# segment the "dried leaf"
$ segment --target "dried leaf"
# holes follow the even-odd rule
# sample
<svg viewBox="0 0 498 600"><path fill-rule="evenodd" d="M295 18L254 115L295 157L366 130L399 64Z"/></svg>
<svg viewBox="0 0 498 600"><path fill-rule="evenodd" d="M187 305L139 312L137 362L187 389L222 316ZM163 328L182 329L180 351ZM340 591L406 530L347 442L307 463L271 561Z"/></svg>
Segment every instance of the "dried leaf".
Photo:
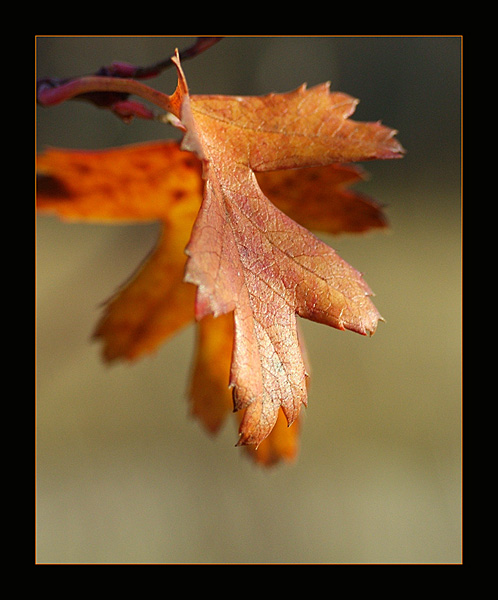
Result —
<svg viewBox="0 0 498 600"><path fill-rule="evenodd" d="M181 119L186 131L182 147L193 151L203 160L205 185L203 202L186 250L188 255L185 280L197 285L196 318L234 312L235 340L230 379L236 410L246 409L240 428L240 444L260 444L273 429L281 407L290 426L297 419L302 405L307 405L306 372L297 337L296 315L341 329L348 329L364 334L374 332L380 316L369 298L371 291L358 272L341 259L334 251L271 204L258 186L255 171L314 166L344 161L394 157L402 150L393 137L394 131L379 124L357 123L347 120L356 103L345 94L331 94L324 84L306 91L304 86L292 93L255 97L186 96L182 103ZM184 76L178 64L180 79Z"/></svg>
<svg viewBox="0 0 498 600"><path fill-rule="evenodd" d="M83 152L77 151L51 150L39 157L38 168L42 175L38 190L38 208L70 220L107 221L112 223L160 221L162 226L161 237L156 247L135 275L107 303L105 312L94 334L104 341L103 355L108 360L123 358L133 359L155 350L159 344L181 327L191 322L195 289L183 281L185 258L184 250L202 198L202 182L200 176L200 164L191 153L181 151L176 142L164 142L109 150Z"/></svg>
<svg viewBox="0 0 498 600"><path fill-rule="evenodd" d="M364 179L364 173L356 166L335 163L327 166L257 173L257 182L264 193L280 210L309 230L333 234L350 233L361 233L374 229L382 229L388 226L387 220L382 208L370 198L350 189L349 186Z"/></svg>
<svg viewBox="0 0 498 600"><path fill-rule="evenodd" d="M151 351L195 316L199 320L197 346L191 386L191 411L210 431L216 432L231 409L240 411L240 443L261 464L272 464L282 458L290 459L296 454L299 412L307 402L307 370L297 316L366 335L374 332L380 316L370 299L371 292L361 275L307 229L331 233L358 232L387 226L381 207L348 187L363 177L361 169L341 163L401 156L402 150L392 130L377 123L360 123L349 120L357 101L342 93L331 93L327 84L308 89L304 85L292 92L258 97L191 96L177 56L173 58L179 77L176 92L161 102L173 113L172 122L185 131L181 150L176 142L161 142L93 152L49 150L38 158L38 206L41 211L54 213L67 220L119 222L159 221L163 227L159 242L139 270L109 301L95 334L102 340L105 359L133 359Z"/></svg>
<svg viewBox="0 0 498 600"><path fill-rule="evenodd" d="M197 328L197 345L191 381L190 396L191 412L204 424L208 431L215 433L219 430L227 415L233 411L232 395L228 385L233 345L233 318L231 314L226 314L215 319L209 316L199 322Z"/></svg>

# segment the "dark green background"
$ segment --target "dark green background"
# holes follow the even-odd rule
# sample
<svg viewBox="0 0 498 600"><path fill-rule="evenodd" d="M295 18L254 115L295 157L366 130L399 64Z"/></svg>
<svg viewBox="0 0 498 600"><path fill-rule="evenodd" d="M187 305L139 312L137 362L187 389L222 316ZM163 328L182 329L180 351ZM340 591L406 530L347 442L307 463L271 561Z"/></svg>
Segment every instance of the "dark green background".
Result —
<svg viewBox="0 0 498 600"><path fill-rule="evenodd" d="M155 224L131 226L67 225L47 216L37 218L37 555L39 562L142 562L281 563L459 562L461 557L461 69L462 39L458 36L436 37L230 36L200 56L183 64L191 93L262 94L330 81L332 88L360 98L355 120L379 120L396 129L407 154L403 160L364 163L372 178L358 187L387 206L391 232L325 239L364 276L376 294L375 303L386 320L371 339L303 322L312 368L309 408L304 413L300 455L296 463L264 471L252 465L235 445L237 427L230 421L219 436L212 439L188 416L185 398L194 340L193 327L182 332L152 356L133 365L103 366L98 346L89 340L103 303L134 270L154 244L158 229ZM37 76L63 77L91 73L117 59L145 66L191 44L195 37L37 37L36 42ZM125 125L108 112L78 101L37 111L37 146L100 148L178 136L173 128L141 120ZM177 77L172 69L148 83L171 94Z"/></svg>

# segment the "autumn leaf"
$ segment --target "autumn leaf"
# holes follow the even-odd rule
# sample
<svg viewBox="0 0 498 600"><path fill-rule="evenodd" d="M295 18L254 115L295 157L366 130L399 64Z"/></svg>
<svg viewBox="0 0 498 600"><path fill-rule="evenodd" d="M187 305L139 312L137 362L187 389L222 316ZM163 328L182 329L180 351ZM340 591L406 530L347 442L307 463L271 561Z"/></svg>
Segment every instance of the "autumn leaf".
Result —
<svg viewBox="0 0 498 600"><path fill-rule="evenodd" d="M94 336L103 342L102 353L107 362L122 359L135 360L151 352L194 318L195 287L182 281L187 257L184 251L202 200L201 162L192 154L181 150L177 142L156 142L106 150L86 151L50 149L38 156L38 182L37 205L40 213L57 215L67 222L77 221L98 222L113 224L160 221L161 235L155 247L134 275L109 299ZM258 173L260 186L274 203L301 223L309 225L310 217L317 229L328 233L351 232L387 226L381 208L372 201L345 186L362 179L362 174L356 166L331 165L326 167ZM228 386L233 342L233 316L229 314L215 319L207 317L199 322L189 395L191 412L212 433L217 433L233 409L232 395ZM276 426L255 452L252 446L244 447L258 463L272 464L280 459L294 457L297 451L299 429L296 422L290 429L281 410ZM307 198L304 206L299 198ZM320 207L324 218L319 219ZM300 337L302 354L304 342Z"/></svg>
<svg viewBox="0 0 498 600"><path fill-rule="evenodd" d="M176 142L132 146L111 150L84 152L51 149L38 157L38 210L52 212L67 220L81 220L113 223L159 221L162 226L161 235L153 251L141 267L107 304L104 314L94 335L104 341L103 353L106 360L121 358L134 359L155 350L163 340L193 319L194 287L183 282L185 259L184 249L202 199L202 186L199 161L190 153L181 151Z"/></svg>
<svg viewBox="0 0 498 600"><path fill-rule="evenodd" d="M180 79L175 94L167 100L167 109L174 114L173 122L185 131L181 150L175 142L163 142L95 152L49 150L39 157L38 207L41 211L54 213L66 219L101 220L112 222L155 220L162 222L161 240L135 275L110 299L95 334L103 341L105 359L134 359L152 350L196 316L198 335L190 395L191 411L214 433L234 408L241 415L239 444L247 445L254 458L266 465L295 455L298 431L295 422L307 400L307 371L296 316L364 334L373 333L380 317L370 299L371 291L360 274L306 228L330 232L357 232L387 226L381 208L372 201L347 187L362 177L360 169L339 163L401 156L402 150L392 130L377 123L357 123L348 119L357 102L344 94L331 93L326 85L260 97L190 96L178 59L174 57Z"/></svg>
<svg viewBox="0 0 498 600"><path fill-rule="evenodd" d="M348 119L357 102L343 93L330 93L328 84L306 90L304 85L294 92L257 97L185 96L182 101L180 118L186 130L182 147L195 152L203 162L204 197L186 252L188 256L185 279L198 287L196 299L196 318L201 319L209 314L216 316L233 311L235 324L234 345L230 378L236 410L246 409L240 428L240 444L259 444L271 433L281 408L290 426L298 418L301 406L307 404L306 371L297 334L296 316L364 334L374 333L380 316L370 299L371 291L358 272L344 261L329 247L279 210L267 199L258 184L255 172L326 165L332 163L396 157L401 153L401 147L393 137L394 131L377 123L357 123ZM177 62L179 78L183 79L181 68Z"/></svg>
<svg viewBox="0 0 498 600"><path fill-rule="evenodd" d="M387 219L381 207L366 196L351 190L349 186L364 179L364 173L359 167L345 164L331 164L326 166L256 173L257 182L267 198L288 216L308 229L330 234L361 233L374 229L382 229L388 226Z"/></svg>
<svg viewBox="0 0 498 600"><path fill-rule="evenodd" d="M189 397L193 414L200 419L211 433L216 433L224 422L227 415L233 411L232 395L228 386L233 348L233 320L231 313L214 318L208 315L198 323L197 346ZM297 421L289 428L284 413L280 409L276 423L270 434L265 438L257 448L251 444L243 446L254 461L267 466L272 465L282 460L291 460L297 455L299 436L299 429ZM300 336L301 349L305 357L304 342ZM244 413L238 412L239 422Z"/></svg>

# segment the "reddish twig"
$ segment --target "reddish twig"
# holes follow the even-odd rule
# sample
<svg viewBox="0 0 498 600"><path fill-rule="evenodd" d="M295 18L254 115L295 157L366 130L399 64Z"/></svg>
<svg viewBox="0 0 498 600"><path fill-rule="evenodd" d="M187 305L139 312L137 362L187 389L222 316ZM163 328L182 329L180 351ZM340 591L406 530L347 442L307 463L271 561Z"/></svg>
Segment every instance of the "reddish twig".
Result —
<svg viewBox="0 0 498 600"><path fill-rule="evenodd" d="M168 111L168 96L157 91L135 80L154 77L173 65L172 58L164 60L147 67L136 66L122 62L113 62L110 66L102 67L94 75L62 79L54 78L42 78L37 80L37 103L42 106L47 107L56 105L71 99L85 100L101 108L108 108L125 121L129 121L133 117L148 119L156 118L154 113L141 103L128 99L131 94L139 96ZM179 53L180 60L192 58L203 52L222 39L221 37L199 37L194 44Z"/></svg>
<svg viewBox="0 0 498 600"><path fill-rule="evenodd" d="M138 67L127 63L119 62L112 63L110 67L103 67L104 71L97 74L124 77L130 77L136 79L142 79L154 77L158 75L163 71L173 65L172 59L170 58L147 67ZM199 37L193 45L179 52L181 62L194 57L208 49L223 38L221 37Z"/></svg>
<svg viewBox="0 0 498 600"><path fill-rule="evenodd" d="M124 103L127 103L129 116L139 116L139 106L147 110L138 103L133 107L131 102L126 99L132 93L168 111L170 110L169 96L133 79L129 79L99 76L87 76L72 79L56 87L43 87L38 90L38 102L44 106L54 106L71 99L78 98L89 99L100 106L115 109L118 115ZM135 111L138 114L129 114ZM146 116L144 112L144 118L151 118Z"/></svg>

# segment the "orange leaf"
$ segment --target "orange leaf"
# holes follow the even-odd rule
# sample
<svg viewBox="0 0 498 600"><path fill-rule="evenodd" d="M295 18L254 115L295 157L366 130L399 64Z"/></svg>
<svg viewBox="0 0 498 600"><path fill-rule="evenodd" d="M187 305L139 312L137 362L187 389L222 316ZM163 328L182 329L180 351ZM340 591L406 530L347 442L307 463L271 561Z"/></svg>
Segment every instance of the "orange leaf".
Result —
<svg viewBox="0 0 498 600"><path fill-rule="evenodd" d="M254 461L264 466L272 466L282 460L293 461L297 455L299 439L299 419L290 427L282 410L280 408L274 427L270 433L258 446L250 445L245 445L244 447Z"/></svg>
<svg viewBox="0 0 498 600"><path fill-rule="evenodd" d="M103 353L106 360L133 359L153 351L173 333L193 320L195 287L182 282L186 259L184 250L201 202L201 164L193 154L182 151L176 142L156 142L100 151L50 150L38 156L38 210L56 214L67 220L102 221L111 223L159 220L163 228L159 242L136 273L110 300L94 334L104 342ZM326 167L258 173L258 182L275 204L304 225L311 226L309 215L317 228L329 232L367 229L383 222L380 209L367 213L363 211L366 202L362 196L348 190L344 185L361 178L357 168L335 165ZM230 314L216 319L207 317L198 324L197 348L190 392L191 411L209 431L216 432L233 408L232 393L228 386L233 340L233 318ZM288 428L281 410L275 428L255 453L254 447L245 446L251 457L262 464L272 464L280 458L292 459L297 451L298 427ZM348 212L357 215L358 227L342 216Z"/></svg>
<svg viewBox="0 0 498 600"><path fill-rule="evenodd" d="M141 144L104 150L89 151L50 149L37 156L37 208L46 213L52 212L65 219L116 223L127 222L161 221L174 224L188 208L190 216L194 217L199 208L202 196L199 161L191 153L180 150L176 141Z"/></svg>
<svg viewBox="0 0 498 600"><path fill-rule="evenodd" d="M215 319L210 316L205 317L198 324L197 347L194 364L190 393L191 411L211 433L217 433L227 415L233 411L232 394L227 384L229 377L233 344L233 314L226 314ZM280 411L276 424L270 434L258 447L245 445L244 447L254 461L266 466L272 465L283 459L289 461L293 460L297 453L299 427L296 422L292 427L288 427L284 414Z"/></svg>
<svg viewBox="0 0 498 600"><path fill-rule="evenodd" d="M94 338L100 338L104 341L103 354L105 359L109 361L119 358L133 359L156 350L159 345L178 330L192 321L195 292L194 287L183 282L185 257L175 251L174 246L180 242L184 229L174 230L166 227L157 246L137 274L108 302L103 315L94 333Z"/></svg>
<svg viewBox="0 0 498 600"><path fill-rule="evenodd" d="M114 222L160 221L162 226L161 239L139 270L108 302L95 336L102 339L105 359L132 359L149 352L195 316L199 319L196 358L192 376L191 409L209 431L217 431L230 409L241 410L239 445L255 444L247 451L264 465L296 455L299 411L307 401L307 372L296 316L365 334L374 332L380 316L370 299L370 290L360 274L306 228L330 232L357 232L387 225L379 205L346 187L362 178L361 170L338 162L398 157L403 152L392 130L377 123L358 123L348 119L357 102L345 94L329 92L328 85L261 97L190 96L177 55L178 84L174 95L160 101L175 114L171 121L185 132L181 150L176 142L161 142L93 152L50 150L39 157L38 208L66 219Z"/></svg>
<svg viewBox="0 0 498 600"><path fill-rule="evenodd" d="M64 219L118 222L161 221L162 233L157 246L137 273L107 304L104 315L94 335L104 341L104 356L108 361L120 357L131 359L152 351L167 337L192 320L194 301L194 287L183 282L185 259L184 249L201 202L202 188L199 163L191 153L181 151L175 142L131 146L126 148L87 152L51 150L39 157L38 168L42 175L38 190L38 206L40 210L56 213Z"/></svg>
<svg viewBox="0 0 498 600"><path fill-rule="evenodd" d="M395 138L396 131L377 123L363 123L347 119L354 111L358 101L342 93L330 93L328 83L308 89L303 85L293 92L251 97L209 96L186 96L182 106L182 121L187 130L183 144L183 148L192 150L202 157L213 151L226 140L230 140L229 148L225 150L231 159L238 160L256 172L301 167L317 166L334 163L355 162L383 158L396 158L402 155L403 149Z"/></svg>
<svg viewBox="0 0 498 600"><path fill-rule="evenodd" d="M199 322L197 328L197 346L191 380L190 399L192 414L199 418L209 432L214 433L218 431L228 413L233 412L233 404L231 391L228 386L233 343L233 318L231 314L226 314L215 319L209 316Z"/></svg>
<svg viewBox="0 0 498 600"><path fill-rule="evenodd" d="M335 234L347 232L358 233L375 228L387 228L387 221L381 207L369 198L348 188L350 184L360 181L364 178L363 172L356 166L339 164L332 164L320 167L295 169L257 173L257 181L265 195L281 210L298 223L311 230Z"/></svg>
<svg viewBox="0 0 498 600"><path fill-rule="evenodd" d="M307 90L303 87L288 94L273 94L263 97L186 96L182 103L181 118L186 131L182 147L194 151L203 160L205 185L203 202L187 248L188 259L185 280L197 285L196 315L199 320L209 314L217 316L234 310L235 341L230 380L236 409L246 409L240 428L240 444L260 444L273 429L281 406L289 425L297 419L302 405L307 403L306 373L297 338L296 315L336 327L365 334L374 332L380 315L369 299L371 292L359 273L342 260L335 252L273 206L262 192L256 180L255 171L323 165L335 162L397 156L402 149L393 138L394 131L380 125L347 121L356 103L344 94L330 94L326 85Z"/></svg>

